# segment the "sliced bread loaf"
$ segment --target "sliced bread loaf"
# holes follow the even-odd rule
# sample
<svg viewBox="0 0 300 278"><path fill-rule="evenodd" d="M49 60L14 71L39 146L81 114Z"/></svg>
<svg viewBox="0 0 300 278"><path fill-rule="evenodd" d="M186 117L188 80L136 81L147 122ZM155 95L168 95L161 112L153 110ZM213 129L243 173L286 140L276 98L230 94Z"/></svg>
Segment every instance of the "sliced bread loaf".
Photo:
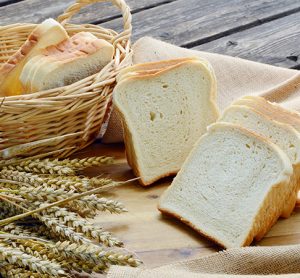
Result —
<svg viewBox="0 0 300 278"><path fill-rule="evenodd" d="M0 96L6 96L17 95L23 93L23 87L20 81L20 76L24 66L28 60L37 55L41 53L42 50L49 46L57 44L68 38L67 32L65 30L59 23L52 19L47 19L42 23L37 26L29 36L25 43L21 47L0 69Z"/></svg>
<svg viewBox="0 0 300 278"><path fill-rule="evenodd" d="M261 97L253 96L246 96L233 102L233 104L240 105L245 105L251 107L273 119L279 122L280 122L291 125L292 126L299 132L300 132L300 115L297 111L289 110L291 109L286 109L278 104L270 102Z"/></svg>
<svg viewBox="0 0 300 278"><path fill-rule="evenodd" d="M217 119L218 111L215 102L215 81L214 76L208 68L202 62L194 61L184 61L153 74L141 75L129 77L118 83L114 91L114 103L123 121L126 151L128 162L137 176L141 177L140 182L144 185L148 185L163 177L177 173L194 144L202 134L206 133L206 127Z"/></svg>
<svg viewBox="0 0 300 278"><path fill-rule="evenodd" d="M68 85L100 71L102 68L112 60L114 52L113 46L105 40L99 39L92 34L87 32L80 32L69 39L64 41L57 45L46 48L41 54L28 61L23 70L20 78L24 87L30 92L45 90Z"/></svg>
<svg viewBox="0 0 300 278"><path fill-rule="evenodd" d="M291 194L291 182L293 178L293 169L289 158L279 147L267 139L238 125L226 123L218 123L210 126L206 135L202 136L168 189L164 193L159 203L159 211L172 215L186 223L199 232L226 248L244 246L248 245L255 239L259 239L266 233L282 214L287 196Z"/></svg>
<svg viewBox="0 0 300 278"><path fill-rule="evenodd" d="M223 114L218 121L238 124L267 138L280 147L289 157L294 167L295 176L299 181L300 173L300 134L298 131L288 124L281 123L276 121L264 114L250 107L242 105L232 105L225 110ZM293 190L291 192L291 196L288 196L282 216L285 217L289 217L295 207L298 189L298 185L295 181Z"/></svg>

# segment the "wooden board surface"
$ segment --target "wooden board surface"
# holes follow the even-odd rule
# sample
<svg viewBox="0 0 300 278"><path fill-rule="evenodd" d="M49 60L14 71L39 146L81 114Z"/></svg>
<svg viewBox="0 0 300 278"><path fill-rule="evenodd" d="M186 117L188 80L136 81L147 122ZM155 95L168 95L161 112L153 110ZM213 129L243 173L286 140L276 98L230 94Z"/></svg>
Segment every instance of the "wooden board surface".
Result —
<svg viewBox="0 0 300 278"><path fill-rule="evenodd" d="M191 229L177 220L162 215L157 209L157 204L160 196L170 183L173 178L169 178L161 181L150 187L142 187L136 182L120 187L109 193L109 197L122 201L130 212L120 215L100 214L94 221L112 232L126 243L126 248L136 252L140 258L144 261L146 267L152 267L181 260L194 258L216 252L221 249L210 241L199 235ZM119 180L126 180L134 177L124 157L124 152L123 145L105 145L96 143L86 149L81 151L77 156L82 157L93 155L111 155L116 157L120 161L117 165L100 168L89 169L88 174L93 176L102 175L113 177ZM261 242L256 245L275 245L300 244L300 208L296 208L292 216L288 219L281 219L271 230Z"/></svg>
<svg viewBox="0 0 300 278"><path fill-rule="evenodd" d="M49 17L57 18L61 13L76 1L74 0L63 0L65 1L57 0L27 0L4 7L0 8L0 25L16 23L17 22L28 22L37 23ZM90 23L97 24L97 22L104 22L117 17L121 18L121 14L119 10L108 2L106 3L96 3L92 5L88 5L78 14L72 20L72 22L81 23ZM136 13L145 9L150 9L153 7L162 5L176 0L138 0L140 1L132 0L127 0L126 3L130 6L132 13Z"/></svg>
<svg viewBox="0 0 300 278"><path fill-rule="evenodd" d="M251 57L251 60L258 61L278 66L282 66L297 67L300 62L300 50L299 46L300 30L300 15L296 13L247 30L230 35L196 47L193 49L230 55L231 56L236 56L242 58L247 58Z"/></svg>

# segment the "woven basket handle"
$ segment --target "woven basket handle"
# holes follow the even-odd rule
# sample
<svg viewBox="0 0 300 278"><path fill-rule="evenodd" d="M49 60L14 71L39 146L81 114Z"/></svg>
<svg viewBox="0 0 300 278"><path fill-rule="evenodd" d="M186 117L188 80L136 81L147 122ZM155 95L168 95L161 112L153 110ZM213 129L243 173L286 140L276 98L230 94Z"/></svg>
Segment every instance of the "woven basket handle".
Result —
<svg viewBox="0 0 300 278"><path fill-rule="evenodd" d="M124 0L77 0L74 4L69 7L62 15L58 16L57 21L64 25L65 24L76 14L83 8L91 4L97 3L100 2L110 2L118 8L119 8L121 12L123 17L123 21L124 31L118 35L118 38L115 38L119 41L120 38L125 39L129 39L131 35L132 29L132 23L131 25L132 18L129 6L128 6Z"/></svg>

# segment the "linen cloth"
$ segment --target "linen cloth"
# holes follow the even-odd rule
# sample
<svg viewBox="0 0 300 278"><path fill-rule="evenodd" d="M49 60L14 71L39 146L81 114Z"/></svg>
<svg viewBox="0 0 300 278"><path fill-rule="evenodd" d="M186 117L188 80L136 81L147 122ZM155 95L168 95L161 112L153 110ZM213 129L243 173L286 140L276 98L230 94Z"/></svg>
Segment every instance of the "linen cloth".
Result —
<svg viewBox="0 0 300 278"><path fill-rule="evenodd" d="M216 74L218 90L217 95L217 101L221 112L234 100L245 95L256 95L264 97L268 100L279 103L286 107L300 111L300 71L281 68L237 58L216 54L185 49L153 39L149 37L144 37L136 42L133 48L133 64L184 57L198 56L210 62ZM117 266L112 267L108 275L109 278L125 278L130 277L135 278L195 278L223 278L234 277L238 278L259 277L300 277L300 245L292 245L288 246L268 247L251 247L232 249L196 259L167 265L152 269L123 267ZM107 131L103 139L104 142L119 142L123 140L122 126L117 114L113 112L109 122Z"/></svg>

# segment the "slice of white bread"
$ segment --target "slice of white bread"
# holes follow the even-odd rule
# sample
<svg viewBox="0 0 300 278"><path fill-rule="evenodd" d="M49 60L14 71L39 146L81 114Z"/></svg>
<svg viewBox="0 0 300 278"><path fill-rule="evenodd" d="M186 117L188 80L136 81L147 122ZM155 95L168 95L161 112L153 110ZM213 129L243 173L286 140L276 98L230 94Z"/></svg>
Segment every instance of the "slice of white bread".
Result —
<svg viewBox="0 0 300 278"><path fill-rule="evenodd" d="M294 181L292 164L284 151L267 139L238 125L226 123L217 123L209 127L206 135L202 136L168 189L163 194L159 203L159 210L180 219L200 233L213 240L226 248L247 246L255 239L261 239L282 214L286 197L291 194L291 182Z"/></svg>
<svg viewBox="0 0 300 278"><path fill-rule="evenodd" d="M290 125L278 122L253 108L243 105L232 105L226 109L218 121L238 124L267 138L275 144L277 144L289 157L293 165L295 176L299 181L300 173L300 133ZM298 185L295 181L293 190L291 192L291 196L288 196L286 201L285 208L282 215L284 217L289 217L295 206L297 198Z"/></svg>
<svg viewBox="0 0 300 278"><path fill-rule="evenodd" d="M218 111L215 101L216 88L214 76L209 68L201 62L194 60L181 62L158 72L154 74L141 75L127 78L117 84L113 95L114 104L122 119L123 124L127 159L136 176L141 177L140 182L144 185L148 185L163 177L176 174L198 138L206 132L206 127L217 119Z"/></svg>
<svg viewBox="0 0 300 278"><path fill-rule="evenodd" d="M270 102L261 97L255 96L246 96L233 102L233 104L241 105L245 105L251 107L277 121L280 122L288 124L292 126L299 132L300 132L300 115L297 111L289 110L291 109L286 109L278 104Z"/></svg>
<svg viewBox="0 0 300 278"><path fill-rule="evenodd" d="M76 34L71 38L64 41L57 45L46 48L41 55L36 56L27 62L20 77L23 85L27 91L34 92L68 85L98 72L113 59L114 47L107 41L100 39L88 32L81 32Z"/></svg>
<svg viewBox="0 0 300 278"><path fill-rule="evenodd" d="M24 66L28 60L37 55L41 53L41 50L49 46L58 44L69 37L63 26L56 21L52 19L47 19L42 23L37 26L29 36L25 43L21 47L0 69L0 96L5 96L18 95L23 93L23 87L20 81L20 76Z"/></svg>

